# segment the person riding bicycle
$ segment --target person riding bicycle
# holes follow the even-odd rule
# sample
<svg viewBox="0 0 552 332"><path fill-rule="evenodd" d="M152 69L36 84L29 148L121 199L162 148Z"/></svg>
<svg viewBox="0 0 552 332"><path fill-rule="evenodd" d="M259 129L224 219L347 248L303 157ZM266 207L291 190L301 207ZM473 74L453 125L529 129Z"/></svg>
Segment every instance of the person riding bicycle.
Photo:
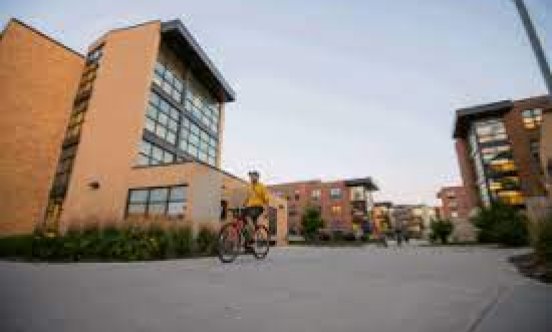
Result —
<svg viewBox="0 0 552 332"><path fill-rule="evenodd" d="M269 196L268 191L264 185L259 182L260 175L258 171L251 171L248 173L250 180L250 185L248 186L247 197L245 203L245 208L244 212L246 217L250 219L256 225L258 219L267 209L269 202Z"/></svg>

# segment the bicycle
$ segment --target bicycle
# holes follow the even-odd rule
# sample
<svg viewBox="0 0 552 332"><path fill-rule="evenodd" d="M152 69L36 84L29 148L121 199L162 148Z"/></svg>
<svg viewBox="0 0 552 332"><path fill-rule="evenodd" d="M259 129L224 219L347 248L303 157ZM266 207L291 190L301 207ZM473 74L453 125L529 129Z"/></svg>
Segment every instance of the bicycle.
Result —
<svg viewBox="0 0 552 332"><path fill-rule="evenodd" d="M252 236L248 230L246 217L244 208L237 208L233 209L228 209L232 214L233 220L223 226L220 230L218 238L218 256L221 262L226 263L232 263L243 250L244 254L249 248L255 259L263 259L268 255L270 244L270 234L267 227L263 225L256 224ZM252 240L251 246L247 246L246 239L251 236Z"/></svg>

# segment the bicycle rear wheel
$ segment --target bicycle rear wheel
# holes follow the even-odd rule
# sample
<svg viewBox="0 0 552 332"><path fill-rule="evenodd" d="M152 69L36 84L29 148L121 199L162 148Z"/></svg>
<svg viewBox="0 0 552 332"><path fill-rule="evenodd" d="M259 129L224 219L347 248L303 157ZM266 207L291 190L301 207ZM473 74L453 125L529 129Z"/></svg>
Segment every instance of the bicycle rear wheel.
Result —
<svg viewBox="0 0 552 332"><path fill-rule="evenodd" d="M252 248L254 257L258 259L264 259L267 255L269 251L270 245L270 235L268 230L266 226L262 225L257 225L255 229L253 246Z"/></svg>
<svg viewBox="0 0 552 332"><path fill-rule="evenodd" d="M241 241L240 240L240 235L237 228L232 224L227 224L222 227L219 233L218 241L217 246L218 256L221 262L225 263L229 263L235 260L239 253Z"/></svg>

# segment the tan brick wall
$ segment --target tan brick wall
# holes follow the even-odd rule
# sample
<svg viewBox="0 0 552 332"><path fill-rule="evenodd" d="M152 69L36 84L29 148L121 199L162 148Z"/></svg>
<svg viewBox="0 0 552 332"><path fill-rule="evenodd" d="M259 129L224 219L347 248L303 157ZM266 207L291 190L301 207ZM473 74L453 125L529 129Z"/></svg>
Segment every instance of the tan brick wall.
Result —
<svg viewBox="0 0 552 332"><path fill-rule="evenodd" d="M156 21L128 29L114 30L95 44L105 41L103 52L84 123L72 174L61 218L61 228L65 229L72 220L82 218L83 211L105 220L122 219L125 208L127 192L131 178L131 169L135 164L144 125L146 110L155 61L157 56L160 38L160 22ZM88 184L96 180L100 185L100 189L92 190Z"/></svg>
<svg viewBox="0 0 552 332"><path fill-rule="evenodd" d="M3 149L0 158L0 235L32 232L36 223L43 218L50 188L55 171L63 137L84 62L82 57L34 30L12 19L8 24L0 40L0 145Z"/></svg>

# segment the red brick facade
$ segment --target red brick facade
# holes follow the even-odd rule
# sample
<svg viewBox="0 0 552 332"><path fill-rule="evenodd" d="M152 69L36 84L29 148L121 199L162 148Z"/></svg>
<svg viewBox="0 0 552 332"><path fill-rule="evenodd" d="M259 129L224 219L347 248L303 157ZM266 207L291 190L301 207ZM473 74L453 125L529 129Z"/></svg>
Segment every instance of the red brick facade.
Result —
<svg viewBox="0 0 552 332"><path fill-rule="evenodd" d="M450 186L441 188L437 196L441 201L440 216L442 218L451 220L454 219L468 219L473 205L471 205L470 199L467 190L462 186Z"/></svg>
<svg viewBox="0 0 552 332"><path fill-rule="evenodd" d="M320 208L322 218L325 223L325 227L331 229L348 231L353 229L353 222L359 225L368 220L368 209L371 204L372 200L371 194L368 190L365 197L355 197L354 188L348 184L346 180L327 182L323 182L319 180L274 185L270 186L271 190L281 197L286 199L288 203L288 226L291 233L298 233L301 229L301 218L305 209L310 206Z"/></svg>

